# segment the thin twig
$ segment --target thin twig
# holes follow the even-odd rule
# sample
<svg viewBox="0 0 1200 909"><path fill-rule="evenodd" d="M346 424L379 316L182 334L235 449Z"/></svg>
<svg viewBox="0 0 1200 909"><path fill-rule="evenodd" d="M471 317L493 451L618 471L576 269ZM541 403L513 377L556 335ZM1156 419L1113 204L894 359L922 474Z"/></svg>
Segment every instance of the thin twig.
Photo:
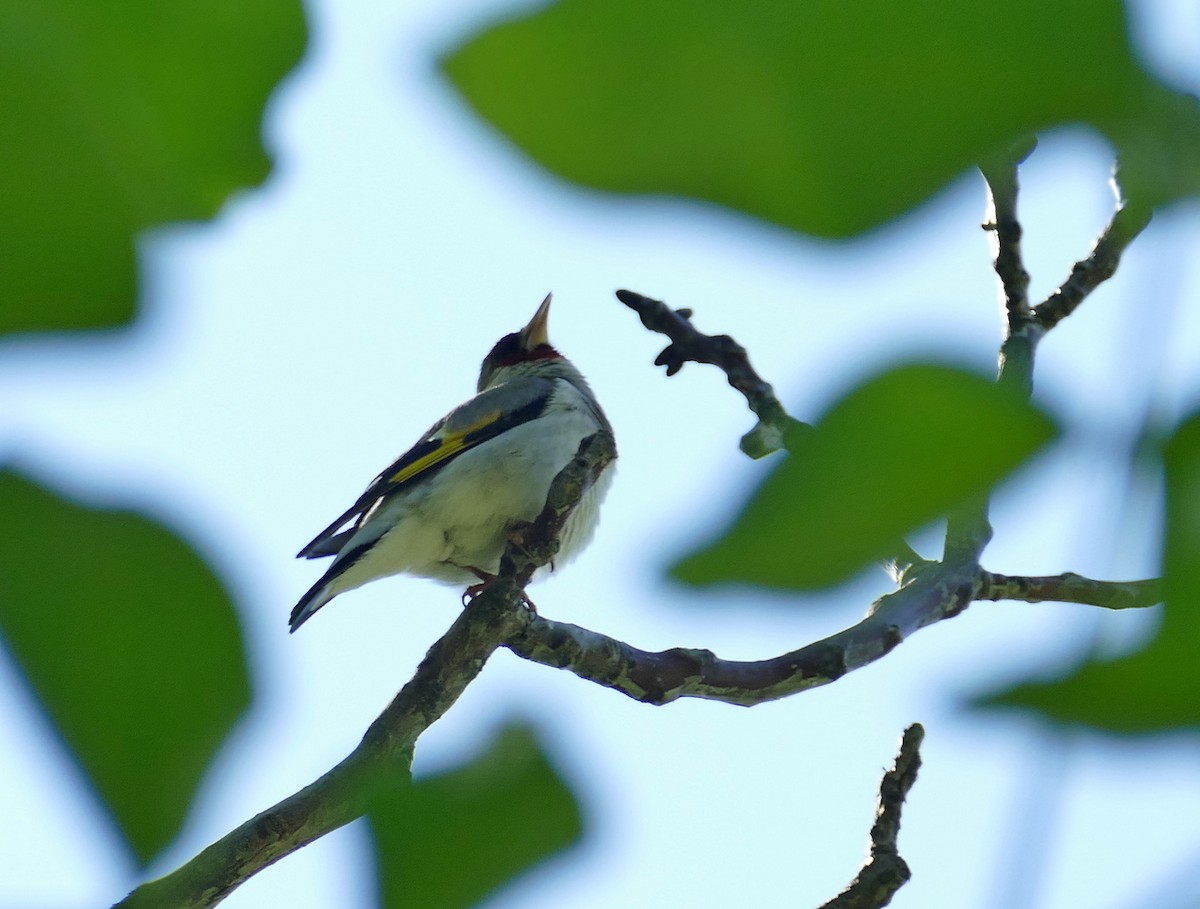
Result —
<svg viewBox="0 0 1200 909"><path fill-rule="evenodd" d="M984 583L976 599L995 601L1010 600L1034 603L1046 601L1077 603L1115 610L1150 607L1163 602L1163 588L1161 579L1148 579L1132 581L1104 581L1091 579L1074 573L1068 573L1052 576L1009 576L985 571L981 574Z"/></svg>
<svg viewBox="0 0 1200 909"><path fill-rule="evenodd" d="M677 374L688 361L716 365L726 374L729 384L745 396L750 409L759 419L759 424L742 438L741 449L752 458L759 458L778 450L791 446L801 433L811 430L810 426L789 416L775 395L772 386L760 377L751 365L746 350L728 335L709 336L699 331L691 324L692 311L688 309L673 310L664 303L629 290L618 290L615 295L623 303L638 313L643 325L652 331L666 335L672 342L656 358L655 365L665 366L668 377Z"/></svg>
<svg viewBox="0 0 1200 909"><path fill-rule="evenodd" d="M992 234L993 268L999 280L1006 321L1005 337L999 356L999 383L1014 385L1027 397L1032 391L1033 363L1037 345L1045 331L1036 320L1028 298L1030 276L1025 267L1021 245L1023 229L1018 216L1018 200L1019 190L1018 165L1033 148L1020 146L1010 149L1003 158L981 166L989 192L990 219L982 226Z"/></svg>
<svg viewBox="0 0 1200 909"><path fill-rule="evenodd" d="M1149 223L1152 213L1144 208L1127 204L1114 177L1112 183L1116 204L1114 215L1088 256L1075 264L1067 280L1043 302L1034 308L1034 316L1043 329L1049 330L1072 313L1092 291L1115 274L1124 251Z"/></svg>
<svg viewBox="0 0 1200 909"><path fill-rule="evenodd" d="M760 458L781 449L794 450L815 428L788 415L774 393L772 386L760 377L751 365L746 350L729 335L705 335L691 324L692 309L673 310L665 303L628 290L619 290L615 293L619 300L638 314L643 325L652 331L666 335L673 342L656 357L655 365L665 366L668 376L676 375L688 361L714 365L724 372L730 385L744 395L750 408L759 418L758 424L740 440L740 449L751 458ZM882 560L885 569L898 583L906 571L928 564L902 538Z"/></svg>
<svg viewBox="0 0 1200 909"><path fill-rule="evenodd" d="M1017 200L1019 189L1018 162L1013 155L999 164L980 166L989 189L991 216L983 228L992 233L994 254L993 267L1000 281L1009 323L1027 318L1030 314L1028 295L1030 276L1024 265L1021 244L1023 230L1017 215Z"/></svg>
<svg viewBox="0 0 1200 909"><path fill-rule="evenodd" d="M913 724L905 731L893 767L886 772L881 782L875 822L871 831L871 843L868 860L848 887L832 900L823 905L820 909L878 909L889 904L896 891L911 879L911 871L899 853L897 844L903 804L916 780L921 763L919 749L924 737L924 728L919 724Z"/></svg>
<svg viewBox="0 0 1200 909"><path fill-rule="evenodd" d="M1017 213L1019 189L1018 166L1030 150L1013 147L1000 159L981 166L989 193L990 218L983 226L992 235L993 267L998 278L1006 319L1005 338L999 354L998 383L1015 386L1027 397L1031 394L1034 354L1040 335L1027 299L1030 276L1024 265L1021 243L1023 230ZM979 558L993 536L989 516L989 497L985 494L968 501L947 516L945 551L959 557Z"/></svg>

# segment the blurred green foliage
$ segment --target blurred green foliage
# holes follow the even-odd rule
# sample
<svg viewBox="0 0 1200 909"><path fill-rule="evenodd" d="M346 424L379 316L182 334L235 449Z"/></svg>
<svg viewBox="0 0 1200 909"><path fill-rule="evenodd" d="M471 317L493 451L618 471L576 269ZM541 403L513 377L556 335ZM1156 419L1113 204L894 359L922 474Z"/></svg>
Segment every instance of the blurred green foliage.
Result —
<svg viewBox="0 0 1200 909"><path fill-rule="evenodd" d="M215 574L181 537L134 512L89 508L69 502L12 470L0 472L0 517L8 532L0 552L0 633L38 704L97 794L139 862L144 865L178 833L209 760L249 704L250 690L240 629L228 594Z"/></svg>
<svg viewBox="0 0 1200 909"><path fill-rule="evenodd" d="M582 818L568 785L549 763L530 728L516 724L503 729L485 752L463 767L395 788L379 799L369 816L375 846L381 902L384 908L419 907L423 909L466 909L534 865L578 842L583 832Z"/></svg>
<svg viewBox="0 0 1200 909"><path fill-rule="evenodd" d="M299 59L305 44L304 20L296 0L199 0L189 3L129 0L106 3L0 1L0 333L107 328L129 322L137 306L136 237L153 225L213 216L232 193L263 181L271 165L261 143L261 114L270 92ZM30 691L142 866L179 831L207 764L251 699L242 638L228 592L201 556L173 531L134 511L86 507L68 499L11 470L0 476L0 634Z"/></svg>
<svg viewBox="0 0 1200 909"><path fill-rule="evenodd" d="M1089 124L1111 138L1125 158L1127 188L1154 204L1200 190L1200 114L1195 99L1173 93L1147 76L1129 49L1125 11L1118 0L1011 0L1005 3L930 3L925 0L760 0L743 4L711 0L565 0L494 25L449 52L443 63L447 75L478 113L549 170L583 185L617 192L671 194L718 203L803 232L849 238L911 210L980 161L1038 131L1066 124Z"/></svg>
<svg viewBox="0 0 1200 909"><path fill-rule="evenodd" d="M941 5L912 0L720 3L715 0L565 0L483 31L444 58L446 73L478 111L549 169L589 187L705 199L808 233L841 238L867 231L917 206L977 162L1033 133L1065 124L1088 124L1110 138L1122 155L1122 184L1145 205L1157 205L1200 190L1200 122L1196 102L1153 81L1130 51L1123 8L1114 0ZM295 0L116 0L106 3L0 1L0 333L112 327L130 321L137 306L137 235L154 225L213 216L230 194L264 180L270 166L259 135L263 105L304 49L304 19ZM178 535L133 512L78 506L12 471L0 475L0 632L36 699L143 865L178 831L204 768L250 698L241 638L226 590ZM824 586L846 578L907 532L993 485L1054 437L1052 421L974 375L935 366L905 366L882 373L848 392L820 422L820 432L781 463L726 535L676 570L694 584L738 579L778 587ZM382 896L390 905L465 906L580 836L579 809L526 730L510 730L477 762L395 793L371 812ZM1089 663L1064 683L1024 685L991 701L1032 707L1048 718L1125 732L1196 724L1195 707L1187 700L1200 594L1200 423L1193 417L1166 448L1168 606L1162 632L1145 652L1114 663Z"/></svg>
<svg viewBox="0 0 1200 909"><path fill-rule="evenodd" d="M0 0L0 240L0 332L89 329L120 325L132 318L137 300L135 238L144 229L174 221L210 218L233 192L262 182L271 164L261 144L261 116L269 94L300 57L305 41L304 23L296 0L194 0L184 3L138 0L83 3L76 0Z"/></svg>
<svg viewBox="0 0 1200 909"><path fill-rule="evenodd" d="M1019 0L1002 4L930 4L921 0L803 0L727 4L712 0L564 0L499 21L451 49L442 60L447 76L479 114L549 170L586 186L625 193L674 194L721 204L806 233L828 237L854 237L909 211L978 163L1003 158L1037 132L1083 124L1106 136L1119 154L1121 186L1132 205L1145 211L1200 192L1200 102L1156 80L1130 47L1127 10L1119 0ZM674 566L675 577L694 584L740 581L782 588L821 588L847 578L901 537L971 494L985 491L1050 438L1053 429L1045 418L988 397L974 376L947 377L940 390L902 370L853 389L825 418L816 437L777 467L722 537ZM1186 442L1177 440L1168 451L1168 612L1163 632L1146 653L1114 663L1088 663L1071 679L1049 685L1034 681L985 702L1023 704L1045 718L1125 732L1194 724L1185 672L1200 629L1192 622L1200 565L1183 564L1190 543L1181 543Z"/></svg>
<svg viewBox="0 0 1200 909"><path fill-rule="evenodd" d="M983 494L1054 438L1056 425L1018 394L986 378L945 366L914 364L887 369L851 389L816 422L816 431L776 467L723 536L675 565L673 575L688 583L748 582L774 588L807 589L827 587L844 580L889 551L908 532L916 530L972 497Z"/></svg>
<svg viewBox="0 0 1200 909"><path fill-rule="evenodd" d="M977 699L979 707L1022 707L1054 725L1080 726L1118 734L1151 733L1200 728L1200 699L1197 695L1197 657L1200 640L1200 414L1194 414L1180 425L1162 450L1166 484L1163 572L1166 601L1161 624L1151 642L1136 653L1117 659L1088 659L1058 680L1031 680Z"/></svg>

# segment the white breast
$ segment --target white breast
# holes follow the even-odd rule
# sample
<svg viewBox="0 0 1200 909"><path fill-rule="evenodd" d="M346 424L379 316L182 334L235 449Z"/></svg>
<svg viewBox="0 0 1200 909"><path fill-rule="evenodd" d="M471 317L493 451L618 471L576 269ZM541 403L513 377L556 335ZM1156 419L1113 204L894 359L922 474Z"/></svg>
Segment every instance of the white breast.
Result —
<svg viewBox="0 0 1200 909"><path fill-rule="evenodd" d="M463 586L479 581L472 568L494 575L511 526L534 518L542 511L552 478L574 457L581 441L601 428L591 409L571 382L560 379L545 413L537 419L517 427L458 456L428 480L398 494L381 506L358 533L363 542L375 541L371 548L334 582L338 593L382 576L403 573ZM555 568L566 563L590 542L599 519L599 506L613 479L611 463L572 513L564 527Z"/></svg>

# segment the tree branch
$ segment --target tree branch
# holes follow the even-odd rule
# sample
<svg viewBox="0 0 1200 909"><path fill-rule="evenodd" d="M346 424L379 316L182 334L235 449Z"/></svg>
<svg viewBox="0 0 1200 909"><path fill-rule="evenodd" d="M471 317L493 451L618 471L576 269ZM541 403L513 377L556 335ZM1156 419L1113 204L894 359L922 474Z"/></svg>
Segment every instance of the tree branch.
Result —
<svg viewBox="0 0 1200 909"><path fill-rule="evenodd" d="M1043 330L1049 330L1072 313L1092 291L1115 274L1125 249L1149 223L1152 214L1148 209L1127 205L1114 176L1112 183L1116 207L1113 217L1088 256L1075 264L1067 280L1043 302L1034 308L1034 316Z"/></svg>
<svg viewBox="0 0 1200 909"><path fill-rule="evenodd" d="M536 616L504 645L525 659L562 669L646 703L661 705L686 697L720 701L748 707L827 684L886 655L917 629L960 613L975 598L981 582L977 568L968 562L949 563L918 574L906 586L875 601L867 618L849 628L801 648L770 659L752 662L723 660L708 650L677 648L660 652L642 651L623 642L576 626Z"/></svg>
<svg viewBox="0 0 1200 909"><path fill-rule="evenodd" d="M698 331L691 323L692 309L673 310L665 303L629 290L618 290L615 295L624 304L635 311L646 328L669 337L672 342L656 358L655 365L666 366L667 376L674 376L688 361L714 365L724 372L730 385L744 395L750 408L759 418L759 423L740 440L740 449L751 458L758 459L781 449L792 449L814 430L812 426L789 416L774 394L772 386L760 377L751 365L746 350L729 335L710 336ZM899 540L883 560L885 569L898 582L907 570L929 563L915 552L904 540Z"/></svg>
<svg viewBox="0 0 1200 909"><path fill-rule="evenodd" d="M171 874L141 886L115 906L127 909L205 909L215 905L252 875L299 848L361 816L374 795L409 772L415 740L453 705L499 645L520 633L535 616L525 602L523 588L537 568L548 563L558 551L558 538L568 515L616 453L611 434L598 433L582 441L575 458L554 478L542 514L507 545L497 578L467 605L447 633L432 646L413 677L373 723L354 752L321 778L232 831Z"/></svg>
<svg viewBox="0 0 1200 909"><path fill-rule="evenodd" d="M1029 306L1028 291L1030 276L1024 265L1021 243L1023 231L1018 215L1019 178L1017 165L1033 150L1031 145L1012 147L1001 157L980 167L988 187L990 216L982 227L992 235L993 267L999 281L1006 318L1006 330L999 356L998 383L1013 386L1027 397L1031 394L1035 350L1044 330L1038 324ZM947 516L945 550L958 556L978 559L992 538L988 497L984 495L962 505Z"/></svg>
<svg viewBox="0 0 1200 909"><path fill-rule="evenodd" d="M507 634L527 618L528 610L510 603L516 587L509 578L509 585L494 584L473 600L441 639L431 647L414 676L373 724L353 753L319 779L233 830L166 877L148 881L115 906L121 909L205 909L218 903L256 873L294 851L361 816L372 797L398 776L408 776L416 738L451 707Z"/></svg>
<svg viewBox="0 0 1200 909"><path fill-rule="evenodd" d="M900 589L874 601L865 619L833 635L784 654L759 661L726 661L707 649L676 648L651 653L592 630L535 615L503 644L519 657L573 674L642 702L661 706L683 698L707 699L746 707L791 696L832 682L883 657L917 630L961 613L971 602L1004 600L1072 602L1111 609L1142 608L1161 602L1161 581L1099 581L1071 573L1050 577L1006 576L982 570L969 558L926 564Z"/></svg>
<svg viewBox="0 0 1200 909"><path fill-rule="evenodd" d="M413 747L418 736L454 703L504 637L526 619L528 610L520 606L519 589L510 578L490 586L466 607L447 633L432 646L416 673L369 729L355 751L321 778L230 832L171 874L140 886L115 906L124 909L204 909L214 906L257 872L307 844L363 815L373 795L410 770Z"/></svg>
<svg viewBox="0 0 1200 909"><path fill-rule="evenodd" d="M916 779L921 763L919 749L924 737L924 728L919 724L913 724L905 731L893 767L886 772L881 782L875 822L871 831L871 844L868 861L848 887L834 899L823 905L820 909L878 909L889 904L895 892L911 878L911 872L899 853L897 844L903 804Z"/></svg>
<svg viewBox="0 0 1200 909"><path fill-rule="evenodd" d="M1014 154L997 163L980 166L989 190L991 214L983 229L992 233L994 254L993 267L1000 281L1009 323L1028 318L1030 314L1028 295L1030 276L1024 265L1021 244L1023 230L1017 215L1017 199L1019 190L1018 171L1018 155Z"/></svg>
<svg viewBox="0 0 1200 909"><path fill-rule="evenodd" d="M1023 231L1018 214L1019 179L1017 166L1033 150L1031 145L1011 147L1004 156L981 167L989 192L990 219L982 227L991 234L993 253L993 268L999 280L1002 300L1006 315L1006 331L999 358L1000 368L998 382L1013 384L1026 395L1031 394L1034 353L1045 329L1039 325L1029 304L1028 291L1030 276L1024 265L1021 243Z"/></svg>
<svg viewBox="0 0 1200 909"><path fill-rule="evenodd" d="M724 661L707 650L675 649L652 654L587 630L538 618L505 645L523 657L572 672L641 701L663 705L681 697L698 697L749 706L828 683L883 656L915 630L959 613L976 599L1057 599L1117 609L1150 605L1161 597L1156 582L1100 582L1069 574L1047 579L1007 577L986 572L978 561L992 534L985 495L949 513L943 561L925 561L902 540L883 562L901 588L875 602L864 621L830 637L772 659L755 662ZM1024 267L1017 204L1019 189L1017 166L1033 147L1013 147L1005 160L982 167L991 195L992 220L983 226L994 235L994 265L1002 290L1007 327L997 380L1030 394L1036 346L1070 300L1077 302L1114 271L1120 252L1145 224L1121 205L1090 258L1076 267L1071 279L1045 303L1031 309L1028 298L1029 275ZM668 336L672 342L655 360L674 376L688 360L718 365L764 423L770 420L782 439L781 425L803 426L786 415L770 387L751 367L745 350L728 336L706 336L691 325L691 309L671 310L665 303L622 289L617 298L638 313L645 327Z"/></svg>
<svg viewBox="0 0 1200 909"><path fill-rule="evenodd" d="M741 439L741 450L752 458L759 458L791 445L812 427L789 416L775 395L772 386L760 377L751 365L746 350L728 335L709 336L700 332L691 324L692 311L688 309L671 310L665 303L628 290L617 290L616 295L619 300L637 313L646 329L668 336L672 342L656 358L655 365L665 366L668 377L677 374L688 361L716 365L726 374L729 384L742 394L760 422Z"/></svg>
<svg viewBox="0 0 1200 909"><path fill-rule="evenodd" d="M976 599L993 601L1010 600L1034 603L1046 601L1077 603L1115 610L1133 608L1145 608L1163 602L1163 589L1161 579L1149 579L1133 581L1105 581L1090 579L1074 573L1038 577L1010 576L984 571L982 575L983 585Z"/></svg>
<svg viewBox="0 0 1200 909"><path fill-rule="evenodd" d="M1011 386L1027 397L1032 393L1034 361L1037 347L1043 335L1074 310L1090 292L1114 274L1124 249L1150 221L1149 211L1127 207L1115 178L1111 181L1116 203L1115 214L1088 257L1075 265L1068 280L1045 301L1031 309L1028 300L1029 275L1024 266L1021 245L1022 230L1017 211L1019 187L1018 164L1033 149L1013 147L1004 160L981 166L990 194L991 220L983 225L992 235L995 254L993 264L1000 282L1006 315L1006 335L1000 351L998 383ZM987 497L966 504L948 516L945 551L978 558L991 537Z"/></svg>
<svg viewBox="0 0 1200 909"><path fill-rule="evenodd" d="M725 661L706 650L676 649L651 654L596 632L538 617L527 605L523 589L536 569L553 559L565 519L616 452L611 435L599 433L583 441L575 458L554 480L543 512L535 522L514 530L495 581L469 603L447 633L429 651L414 676L368 730L357 748L323 777L232 831L173 873L135 889L118 907L196 909L214 906L253 874L302 846L360 816L376 792L410 770L413 747L419 735L451 707L497 647L504 646L525 659L563 669L644 702L662 705L686 696L750 706L826 684L885 655L916 630L959 613L975 600L1060 600L1116 608L1146 607L1162 599L1158 581L1100 582L1069 573L1054 577L1010 577L984 571L977 561L991 534L984 501L949 517L946 552L941 563L924 560L901 540L885 563L901 587L876 601L863 621L825 639L771 659L754 662ZM1121 206L1090 256L1076 265L1064 286L1031 311L1027 299L1028 277L1021 262L1015 167L989 177L994 197L997 271L1004 291L1010 329L1002 352L1001 380L1031 385L1034 348L1040 336L1068 315L1088 293L1114 272L1122 251L1149 220ZM652 329L672 339L655 361L673 375L689 360L718 365L760 420L742 440L742 450L755 458L794 444L811 427L788 416L769 385L753 370L745 350L728 336L706 336L690 325L690 310L673 311L660 302L623 289L616 295ZM909 728L895 766L883 779L879 816L872 832L872 859L847 890L826 907L883 906L909 875L895 848L900 806L916 775L921 729Z"/></svg>

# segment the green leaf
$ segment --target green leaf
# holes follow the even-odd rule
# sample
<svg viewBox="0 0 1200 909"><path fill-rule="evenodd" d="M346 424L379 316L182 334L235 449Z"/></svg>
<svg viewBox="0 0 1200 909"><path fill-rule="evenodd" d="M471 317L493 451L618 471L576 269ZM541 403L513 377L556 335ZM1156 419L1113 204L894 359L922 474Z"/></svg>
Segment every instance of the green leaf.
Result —
<svg viewBox="0 0 1200 909"><path fill-rule="evenodd" d="M1134 206L1146 212L1176 199L1200 194L1200 100L1194 96L1177 94L1150 83L1145 88L1141 102L1132 115L1123 116L1115 112L1112 120L1099 124L1117 145L1119 154L1119 180L1124 196Z"/></svg>
<svg viewBox="0 0 1200 909"><path fill-rule="evenodd" d="M251 699L240 630L227 591L203 560L179 536L135 512L92 509L69 502L11 470L0 475L0 636L44 712L143 866L178 832L205 767Z"/></svg>
<svg viewBox="0 0 1200 909"><path fill-rule="evenodd" d="M94 4L75 0L0 0L0 238L0 333L118 326L132 318L135 295L134 237L144 228L172 221L211 217L234 190L260 183L270 167L260 139L262 109L271 90L299 58L305 41L301 5L294 0L191 0L179 4L154 0L108 0Z"/></svg>
<svg viewBox="0 0 1200 909"><path fill-rule="evenodd" d="M376 801L368 815L376 851L382 906L388 909L415 907L422 909L466 909L508 881L579 840L583 824L573 794L542 753L532 730L525 726L506 727L485 753L461 768L393 790Z"/></svg>
<svg viewBox="0 0 1200 909"><path fill-rule="evenodd" d="M1168 611L1163 630L1171 633L1178 643L1193 650L1200 641L1200 413L1196 413L1183 422L1165 446L1164 454L1167 498L1163 574Z"/></svg>
<svg viewBox="0 0 1200 909"><path fill-rule="evenodd" d="M974 496L985 492L1055 437L1055 424L1015 392L979 376L945 366L905 364L875 376L849 392L816 424L816 432L770 474L733 524L719 539L684 559L672 569L676 578L695 585L742 581L782 589L826 588L848 578L907 534Z"/></svg>
<svg viewBox="0 0 1200 909"><path fill-rule="evenodd" d="M760 0L750 3L698 0L565 0L493 26L452 51L443 62L446 74L477 112L549 170L584 185L617 192L666 193L715 202L801 231L838 238L873 228L921 203L976 163L1034 133L1064 124L1091 123L1140 155L1135 170L1155 174L1165 155L1195 175L1197 144L1163 148L1160 140L1180 140L1181 97L1151 82L1135 61L1126 36L1126 13L1119 0L1013 0L1003 3L930 3L925 0ZM1181 118L1191 138L1200 123L1193 102ZM1163 108L1173 108L1170 127L1158 125Z"/></svg>
<svg viewBox="0 0 1200 909"><path fill-rule="evenodd" d="M1008 689L974 699L973 706L982 708L1017 707L1030 710L1047 722L1063 725L1084 726L1119 734L1132 734L1200 727L1200 700L1196 696L1196 662L1200 647L1200 413L1185 421L1165 446L1166 488L1165 543L1163 565L1165 600L1162 625L1149 645L1135 654L1114 660L1089 660L1058 680L1025 682Z"/></svg>

